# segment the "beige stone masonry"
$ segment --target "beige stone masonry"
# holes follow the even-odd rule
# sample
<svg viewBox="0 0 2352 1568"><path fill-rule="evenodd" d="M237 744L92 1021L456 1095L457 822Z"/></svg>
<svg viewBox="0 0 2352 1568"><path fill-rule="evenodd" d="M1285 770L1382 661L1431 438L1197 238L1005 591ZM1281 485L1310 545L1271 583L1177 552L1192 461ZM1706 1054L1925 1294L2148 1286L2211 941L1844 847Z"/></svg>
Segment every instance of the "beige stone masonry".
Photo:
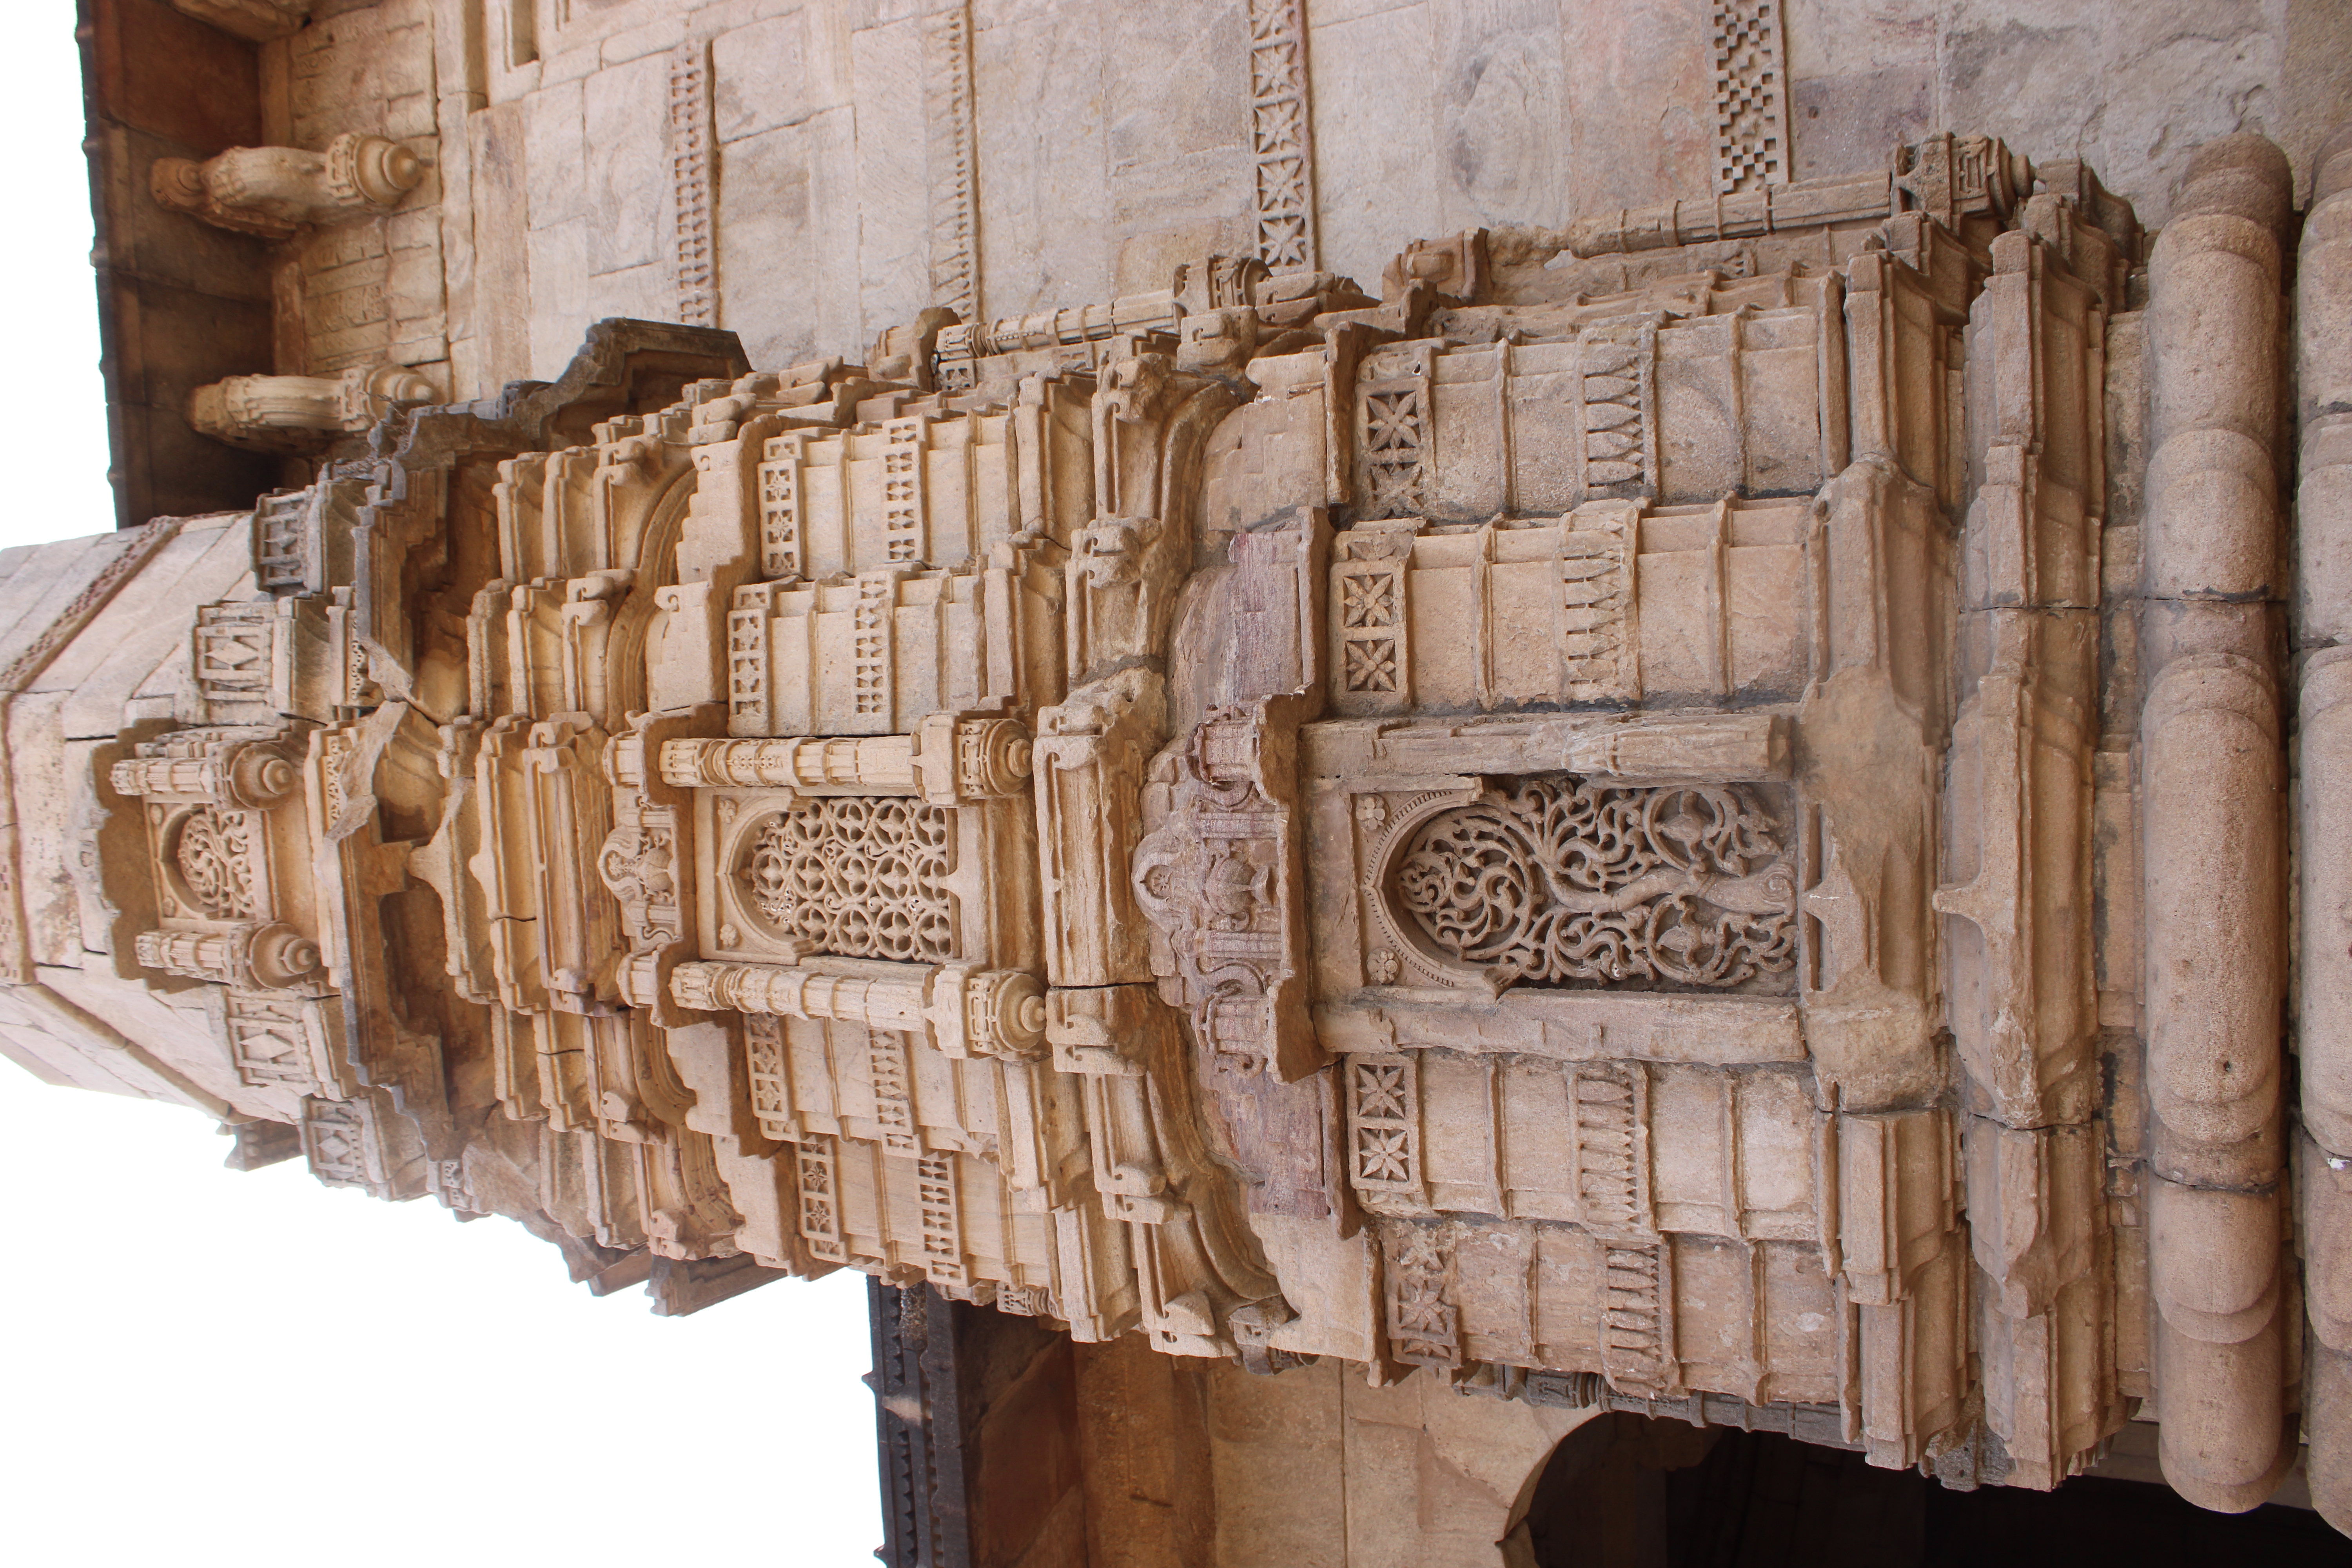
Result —
<svg viewBox="0 0 2352 1568"><path fill-rule="evenodd" d="M842 1268L1026 1320L1091 1455L1021 1454L1073 1504L998 1555L1214 1563L1541 1561L1540 1470L1648 1417L1780 1433L1953 1485L2056 1489L2150 1420L2168 1484L2203 1508L2253 1509L2307 1449L2314 1502L2352 1521L2352 174L2324 7L2188 11L1750 0L1630 4L743 0L179 0L256 98L202 140L113 123L99 149L113 287L233 304L243 357L110 359L163 417L124 460L177 473L264 454L228 512L0 558L0 1051L49 1079L194 1104L233 1126L240 1161L300 1157L323 1182L523 1223L599 1289L645 1280L667 1311ZM1180 1524L1108 1545L1147 1507Z"/></svg>

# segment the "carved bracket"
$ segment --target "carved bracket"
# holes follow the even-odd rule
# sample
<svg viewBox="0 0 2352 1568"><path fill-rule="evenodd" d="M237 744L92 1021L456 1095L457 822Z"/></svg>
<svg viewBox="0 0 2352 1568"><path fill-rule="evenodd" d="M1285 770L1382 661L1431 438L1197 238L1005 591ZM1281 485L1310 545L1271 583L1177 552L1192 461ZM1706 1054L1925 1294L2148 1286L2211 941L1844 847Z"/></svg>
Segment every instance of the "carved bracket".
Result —
<svg viewBox="0 0 2352 1568"><path fill-rule="evenodd" d="M158 203L218 226L275 239L289 237L306 224L327 224L390 211L423 181L426 163L414 150L382 136L348 132L333 140L322 153L288 147L234 148L202 163L178 158L159 159L151 169L150 187Z"/></svg>
<svg viewBox="0 0 2352 1568"><path fill-rule="evenodd" d="M1168 772L1165 815L1135 852L1131 881L1138 904L1155 931L1150 961L1169 1002L1189 1013L1198 1037L1218 1062L1250 1074L1270 1068L1281 1082L1297 1081L1327 1060L1307 1016L1307 989L1302 854L1296 806L1297 727L1307 700L1292 694L1217 710L1192 733L1179 757L1164 753L1154 773Z"/></svg>
<svg viewBox="0 0 2352 1568"><path fill-rule="evenodd" d="M282 375L235 376L194 389L188 397L187 418L199 432L224 443L262 451L304 453L317 450L335 436L364 432L396 406L435 402L441 395L428 379L407 367L387 364L349 369L337 377Z"/></svg>

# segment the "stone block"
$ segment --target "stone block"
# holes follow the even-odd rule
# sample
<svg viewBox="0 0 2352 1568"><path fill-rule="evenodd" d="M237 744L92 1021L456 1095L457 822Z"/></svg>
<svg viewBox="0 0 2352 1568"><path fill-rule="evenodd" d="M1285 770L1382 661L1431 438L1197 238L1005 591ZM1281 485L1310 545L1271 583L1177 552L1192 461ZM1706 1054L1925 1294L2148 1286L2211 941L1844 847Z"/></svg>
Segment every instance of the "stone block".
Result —
<svg viewBox="0 0 2352 1568"><path fill-rule="evenodd" d="M1563 16L1569 99L1577 133L1570 175L1570 205L1580 214L1706 195L1713 190L1715 121L1706 0L1633 0L1627 5L1579 8Z"/></svg>
<svg viewBox="0 0 2352 1568"><path fill-rule="evenodd" d="M576 218L529 231L526 240L526 254L531 285L528 333L528 374L539 379L551 379L561 374L577 345L574 323L585 318L589 280L590 223Z"/></svg>
<svg viewBox="0 0 2352 1568"><path fill-rule="evenodd" d="M1561 12L1525 3L1434 7L1435 113L1427 156L1440 178L1436 234L1505 224L1558 226L1570 216L1570 178L1578 142L1570 107Z"/></svg>
<svg viewBox="0 0 2352 1568"><path fill-rule="evenodd" d="M1312 14L1307 54L1316 117L1316 194L1324 267L1360 280L1376 277L1397 249L1393 237L1398 222L1418 233L1443 233L1437 170L1430 153L1436 142L1435 106L1429 89L1428 64L1436 47L1431 5L1418 2L1353 17L1325 18L1319 10Z"/></svg>
<svg viewBox="0 0 2352 1568"><path fill-rule="evenodd" d="M1936 83L1932 63L1914 61L1854 74L1799 79L1792 86L1792 130L1796 178L1802 180L1865 173L1886 167L1895 148L1919 142L1934 126Z"/></svg>
<svg viewBox="0 0 2352 1568"><path fill-rule="evenodd" d="M721 32L711 40L714 135L722 144L799 121L819 105L811 104L807 56L810 19L807 11L796 10L786 15Z"/></svg>
<svg viewBox="0 0 2352 1568"><path fill-rule="evenodd" d="M1076 3L1033 14L1017 25L992 26L975 16L972 65L976 144L981 168L998 172L979 181L978 222L985 313L992 318L1049 308L1055 300L1108 296L1114 269L1115 246L1108 233L1064 221L1069 210L1102 210L1108 204L1108 129L1103 118L1077 108L1092 100L1068 91L1070 82L1099 80L1107 68L1105 34L1094 7Z"/></svg>
<svg viewBox="0 0 2352 1568"><path fill-rule="evenodd" d="M929 161L928 93L924 41L920 21L908 20L857 31L850 37L855 86L856 233L859 257L859 310L866 336L897 323L912 321L932 302L932 174ZM781 27L781 21L745 32ZM722 63L719 89L727 90Z"/></svg>
<svg viewBox="0 0 2352 1568"><path fill-rule="evenodd" d="M579 219L590 212L583 88L577 80L544 87L526 100L528 165L519 173L518 195L524 197L528 226L535 231Z"/></svg>
<svg viewBox="0 0 2352 1568"><path fill-rule="evenodd" d="M659 253L661 233L672 193L667 134L668 79L667 58L644 58L602 72L585 83L583 104L588 211L593 215L587 267L592 274L610 273L653 263Z"/></svg>
<svg viewBox="0 0 2352 1568"><path fill-rule="evenodd" d="M757 363L780 365L799 363L865 340L856 273L837 260L858 255L852 111L842 108L719 148L719 275L724 323L740 333ZM798 298L771 294L752 286L735 295L730 283L790 274L809 279L810 292Z"/></svg>
<svg viewBox="0 0 2352 1568"><path fill-rule="evenodd" d="M1937 53L1939 6L1935 0L1865 0L1862 5L1842 0L1783 0L1783 33L1789 78L1797 84L1814 79L1863 77L1902 66L1933 66Z"/></svg>

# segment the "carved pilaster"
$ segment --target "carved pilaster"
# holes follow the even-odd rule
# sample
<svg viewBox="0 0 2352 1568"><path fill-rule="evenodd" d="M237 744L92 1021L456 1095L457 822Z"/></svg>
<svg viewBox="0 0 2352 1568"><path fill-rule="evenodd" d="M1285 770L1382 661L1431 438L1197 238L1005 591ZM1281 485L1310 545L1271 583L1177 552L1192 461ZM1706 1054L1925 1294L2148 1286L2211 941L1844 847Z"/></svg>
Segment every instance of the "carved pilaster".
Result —
<svg viewBox="0 0 2352 1568"><path fill-rule="evenodd" d="M1027 1060L1043 1051L1045 1017L1044 989L1034 976L1016 971L977 971L951 965L930 970L907 964L905 978L881 979L837 974L775 965L697 962L680 964L672 975L672 992L681 1005L703 1012L729 1011L850 1022L876 1029L919 1035L950 1058L980 1055Z"/></svg>
<svg viewBox="0 0 2352 1568"><path fill-rule="evenodd" d="M660 764L664 780L680 788L718 787L772 789L807 795L913 795L938 805L968 804L1011 795L1023 788L1030 773L1030 736L1018 721L996 719L962 719L944 714L927 719L913 734L863 737L670 741L662 747Z"/></svg>

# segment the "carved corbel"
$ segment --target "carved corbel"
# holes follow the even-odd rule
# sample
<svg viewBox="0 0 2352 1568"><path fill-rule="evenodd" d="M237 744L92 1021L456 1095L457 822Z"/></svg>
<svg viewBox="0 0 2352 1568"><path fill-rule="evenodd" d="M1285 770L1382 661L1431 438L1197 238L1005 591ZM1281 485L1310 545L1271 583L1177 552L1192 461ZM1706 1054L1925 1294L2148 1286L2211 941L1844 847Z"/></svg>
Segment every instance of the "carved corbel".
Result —
<svg viewBox="0 0 2352 1568"><path fill-rule="evenodd" d="M312 0L171 0L175 10L257 44L283 37L299 30L309 19Z"/></svg>
<svg viewBox="0 0 2352 1568"><path fill-rule="evenodd" d="M945 329L960 324L961 319L954 310L936 306L921 311L914 322L887 328L877 337L867 357L870 373L882 381L908 383L927 393L936 389L935 366L939 336Z"/></svg>
<svg viewBox="0 0 2352 1568"><path fill-rule="evenodd" d="M1042 861L1047 973L1055 984L1093 986L1149 980L1153 971L1130 878L1130 862L1144 828L1136 807L1151 758L1162 742L1166 721L1164 683L1151 671L1131 668L1077 690L1064 704L1042 711L1035 749L1038 841Z"/></svg>
<svg viewBox="0 0 2352 1568"><path fill-rule="evenodd" d="M175 158L159 159L151 170L151 189L158 204L222 227L274 239L289 238L304 225L331 223L390 211L424 180L425 161L410 148L382 136L349 133L335 138L322 153L288 147L234 148L204 162Z"/></svg>
<svg viewBox="0 0 2352 1568"><path fill-rule="evenodd" d="M1445 239L1415 241L1384 268L1381 280L1384 298L1395 299L1416 286L1428 290L1436 303L1461 307L1475 303L1489 280L1487 233L1484 228L1465 231Z"/></svg>
<svg viewBox="0 0 2352 1568"><path fill-rule="evenodd" d="M1074 677L1103 672L1139 658L1160 657L1166 647L1176 603L1192 563L1192 505L1208 433L1235 404L1232 393L1208 378L1179 369L1168 353L1148 351L1117 360L1106 366L1093 408L1097 521L1076 535L1068 567L1068 663Z"/></svg>
<svg viewBox="0 0 2352 1568"><path fill-rule="evenodd" d="M1174 758L1165 816L1134 852L1133 896L1155 932L1150 959L1168 1001L1191 1016L1199 1040L1219 1063L1253 1075L1268 1068L1280 1082L1295 1082L1321 1068L1327 1060L1308 1018L1302 846L1296 803L1297 728L1307 700L1286 695L1213 710Z"/></svg>
<svg viewBox="0 0 2352 1568"><path fill-rule="evenodd" d="M235 376L194 389L187 402L187 420L201 433L224 443L257 450L298 453L314 451L337 436L365 431L396 406L434 402L440 393L423 374L404 366L387 364L349 369L337 377L276 375Z"/></svg>

